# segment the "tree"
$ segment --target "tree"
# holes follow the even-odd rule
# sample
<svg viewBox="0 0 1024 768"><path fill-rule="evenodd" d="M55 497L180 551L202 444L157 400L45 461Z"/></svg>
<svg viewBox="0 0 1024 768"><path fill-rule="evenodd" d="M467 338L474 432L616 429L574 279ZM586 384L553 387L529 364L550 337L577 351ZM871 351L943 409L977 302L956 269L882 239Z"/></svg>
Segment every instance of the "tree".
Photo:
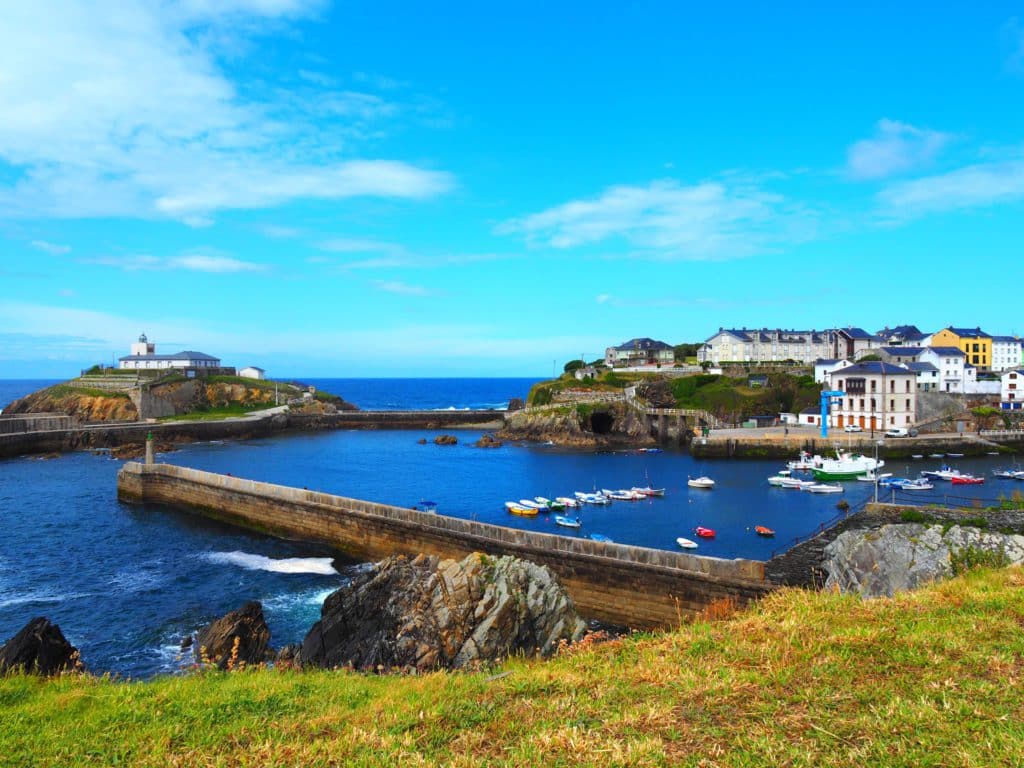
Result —
<svg viewBox="0 0 1024 768"><path fill-rule="evenodd" d="M570 373L575 371L581 368L585 367L586 363L581 359L575 359L571 360L565 364L563 369L565 373Z"/></svg>

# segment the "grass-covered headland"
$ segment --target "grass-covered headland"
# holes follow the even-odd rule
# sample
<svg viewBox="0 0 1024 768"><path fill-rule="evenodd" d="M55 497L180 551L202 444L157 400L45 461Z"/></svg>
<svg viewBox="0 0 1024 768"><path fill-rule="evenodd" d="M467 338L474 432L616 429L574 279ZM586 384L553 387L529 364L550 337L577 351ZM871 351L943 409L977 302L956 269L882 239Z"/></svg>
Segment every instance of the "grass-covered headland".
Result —
<svg viewBox="0 0 1024 768"><path fill-rule="evenodd" d="M973 570L953 580L895 598L867 601L831 594L786 589L727 619L699 622L668 632L573 648L548 662L513 660L489 672L408 677L263 669L229 673L206 672L135 683L72 675L49 681L19 675L0 679L0 765L132 765L165 766L259 765L648 766L1017 766L1024 755L1024 570Z"/></svg>

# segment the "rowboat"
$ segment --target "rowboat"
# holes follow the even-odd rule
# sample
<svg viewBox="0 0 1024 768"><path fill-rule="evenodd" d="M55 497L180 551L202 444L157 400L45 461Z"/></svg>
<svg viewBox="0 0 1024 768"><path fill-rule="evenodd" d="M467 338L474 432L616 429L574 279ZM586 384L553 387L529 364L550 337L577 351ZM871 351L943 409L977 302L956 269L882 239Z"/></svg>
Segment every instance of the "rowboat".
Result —
<svg viewBox="0 0 1024 768"><path fill-rule="evenodd" d="M842 493L844 489L841 484L831 484L817 483L806 487L802 489L814 493Z"/></svg>
<svg viewBox="0 0 1024 768"><path fill-rule="evenodd" d="M571 518L560 515L555 515L554 519L556 524L563 527L579 529L582 524L580 518Z"/></svg>
<svg viewBox="0 0 1024 768"><path fill-rule="evenodd" d="M705 475L697 478L688 477L687 486L700 489L714 489L715 481Z"/></svg>
<svg viewBox="0 0 1024 768"><path fill-rule="evenodd" d="M697 543L687 538L682 537L678 537L676 540L678 545L683 548L690 549L694 549L698 547Z"/></svg>
<svg viewBox="0 0 1024 768"><path fill-rule="evenodd" d="M774 530L766 527L758 525L754 529L757 534L758 535L766 537L772 537L776 534Z"/></svg>
<svg viewBox="0 0 1024 768"><path fill-rule="evenodd" d="M701 526L695 527L695 532L699 537L708 538L714 538L716 534L714 530L712 529Z"/></svg>
<svg viewBox="0 0 1024 768"><path fill-rule="evenodd" d="M666 488L656 489L649 486L643 487L634 487L629 489L635 493L638 493L646 497L661 497L665 496Z"/></svg>
<svg viewBox="0 0 1024 768"><path fill-rule="evenodd" d="M614 490L602 489L601 493L606 497L615 500L625 500L634 501L647 498L643 495L630 490Z"/></svg>
<svg viewBox="0 0 1024 768"><path fill-rule="evenodd" d="M784 486L787 481L792 481L792 478L787 474L780 473L774 476L769 477L767 481L769 485L780 487Z"/></svg>
<svg viewBox="0 0 1024 768"><path fill-rule="evenodd" d="M908 491L919 491L932 490L935 486L922 478L921 479L907 480L900 484L895 486L896 487L901 490Z"/></svg>
<svg viewBox="0 0 1024 768"><path fill-rule="evenodd" d="M969 475L959 475L951 478L950 482L954 485L979 485L984 484L984 477L976 477Z"/></svg>
<svg viewBox="0 0 1024 768"><path fill-rule="evenodd" d="M555 498L555 501L562 504L567 508L575 508L581 505L578 500L567 497L560 496Z"/></svg>
<svg viewBox="0 0 1024 768"><path fill-rule="evenodd" d="M520 499L518 503L519 506L538 511L549 511L548 507L534 500L528 499Z"/></svg>
<svg viewBox="0 0 1024 768"><path fill-rule="evenodd" d="M538 513L538 509L525 507L518 504L515 502L509 501L504 504L510 513L522 516L536 516Z"/></svg>
<svg viewBox="0 0 1024 768"><path fill-rule="evenodd" d="M992 474L995 478L1000 479L1015 479L1019 473L1012 470L993 470Z"/></svg>
<svg viewBox="0 0 1024 768"><path fill-rule="evenodd" d="M597 505L606 505L610 503L610 500L602 494L596 492L592 493L588 493L576 491L574 495L580 502Z"/></svg>
<svg viewBox="0 0 1024 768"><path fill-rule="evenodd" d="M548 510L560 511L564 511L565 505L561 503L552 501L544 497L537 496L534 500L539 504L546 506Z"/></svg>

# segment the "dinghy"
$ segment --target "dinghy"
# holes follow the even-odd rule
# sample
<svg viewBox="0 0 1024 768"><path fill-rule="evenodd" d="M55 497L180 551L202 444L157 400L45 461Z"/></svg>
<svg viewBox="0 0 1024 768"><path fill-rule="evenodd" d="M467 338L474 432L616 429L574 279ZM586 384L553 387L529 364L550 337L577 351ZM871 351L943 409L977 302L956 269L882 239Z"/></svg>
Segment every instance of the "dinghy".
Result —
<svg viewBox="0 0 1024 768"><path fill-rule="evenodd" d="M844 489L841 484L833 484L817 483L806 487L802 489L814 493L842 493Z"/></svg>
<svg viewBox="0 0 1024 768"><path fill-rule="evenodd" d="M705 475L697 478L689 477L687 484L689 487L701 489L714 489L715 481Z"/></svg>
<svg viewBox="0 0 1024 768"><path fill-rule="evenodd" d="M577 529L581 527L582 523L579 517L571 518L560 515L555 515L555 523L560 526L564 527Z"/></svg>
<svg viewBox="0 0 1024 768"><path fill-rule="evenodd" d="M506 508L510 513L522 516L536 516L538 513L538 509L525 507L515 502L509 501L505 503Z"/></svg>
<svg viewBox="0 0 1024 768"><path fill-rule="evenodd" d="M757 535L765 537L774 537L775 533L773 529L768 528L764 526L759 525L754 528Z"/></svg>
<svg viewBox="0 0 1024 768"><path fill-rule="evenodd" d="M689 549L693 549L698 548L698 544L690 539L682 537L678 537L676 540L678 545L683 548Z"/></svg>
<svg viewBox="0 0 1024 768"><path fill-rule="evenodd" d="M695 532L699 537L706 538L715 538L716 532L712 529L701 526L695 527Z"/></svg>

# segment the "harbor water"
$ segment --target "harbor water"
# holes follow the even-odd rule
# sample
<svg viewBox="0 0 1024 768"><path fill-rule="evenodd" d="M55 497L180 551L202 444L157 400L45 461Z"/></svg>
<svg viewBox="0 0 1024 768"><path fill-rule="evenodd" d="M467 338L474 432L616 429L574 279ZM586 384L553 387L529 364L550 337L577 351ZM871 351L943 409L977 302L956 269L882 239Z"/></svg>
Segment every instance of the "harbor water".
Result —
<svg viewBox="0 0 1024 768"><path fill-rule="evenodd" d="M252 598L263 602L274 646L300 641L318 615L322 599L363 567L320 545L284 541L216 523L183 511L154 506L120 504L116 499L116 473L122 462L84 451L46 460L29 457L0 462L0 502L6 530L0 540L0 640L8 638L34 616L44 615L59 624L91 669L141 677L180 668L179 639ZM494 450L472 447L480 432L459 430L457 446L435 446L436 431L371 430L294 434L273 439L185 445L157 460L195 468L403 506L436 501L439 513L568 536L605 535L620 543L675 550L677 536L693 537L697 525L716 529L715 539L700 539L699 555L764 559L835 519L840 499L856 508L874 493L870 483L846 482L843 495L819 495L770 487L765 479L782 467L779 461L696 461L683 451L581 451L536 444L508 444ZM404 380L400 384L369 386L381 402L372 406L340 382L309 382L366 407L487 408L527 394L530 380ZM582 508L580 530L557 527L551 514L524 519L507 513L503 502L522 498L572 496L573 491L648 485L666 488L666 497ZM914 499L987 503L1024 487L1024 482L989 480L982 486L951 486L937 481L935 491L915 494ZM1012 465L1012 458L949 459L962 470L989 475L993 467ZM929 459L886 466L885 470L912 476L941 462ZM40 382L0 384L0 403L33 390ZM687 488L687 477L707 474L717 481L712 491ZM755 524L775 529L774 540L756 536Z"/></svg>

